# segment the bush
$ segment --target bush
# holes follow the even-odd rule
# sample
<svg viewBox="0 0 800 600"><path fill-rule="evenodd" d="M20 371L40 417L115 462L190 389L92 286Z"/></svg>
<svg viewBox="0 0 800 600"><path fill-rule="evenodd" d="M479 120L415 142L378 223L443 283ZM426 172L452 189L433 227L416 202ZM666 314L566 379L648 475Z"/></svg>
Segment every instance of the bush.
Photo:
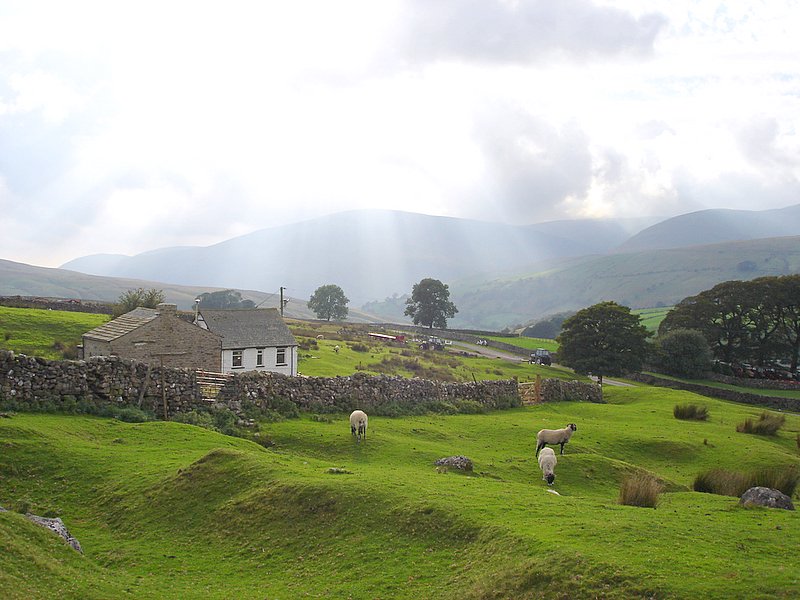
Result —
<svg viewBox="0 0 800 600"><path fill-rule="evenodd" d="M356 352L360 352L365 353L369 351L369 347L365 344L361 343L353 343L349 345L351 349Z"/></svg>
<svg viewBox="0 0 800 600"><path fill-rule="evenodd" d="M694 490L700 492L739 497L751 487L760 486L778 490L791 497L794 493L800 480L800 469L793 465L785 467L770 467L760 468L747 473L738 472L720 468L714 469L698 474L695 479L693 485Z"/></svg>
<svg viewBox="0 0 800 600"><path fill-rule="evenodd" d="M623 480L620 488L619 503L624 505L641 507L656 508L659 500L659 496L663 488L660 482L655 477L648 473L637 473L628 476Z"/></svg>
<svg viewBox="0 0 800 600"><path fill-rule="evenodd" d="M757 421L749 418L737 426L737 432L761 435L766 435L775 436L780 428L785 424L785 416L772 414L767 412L762 412Z"/></svg>
<svg viewBox="0 0 800 600"><path fill-rule="evenodd" d="M707 420L709 416L707 407L693 404L685 404L681 405L676 405L673 410L674 417L678 419L691 420Z"/></svg>

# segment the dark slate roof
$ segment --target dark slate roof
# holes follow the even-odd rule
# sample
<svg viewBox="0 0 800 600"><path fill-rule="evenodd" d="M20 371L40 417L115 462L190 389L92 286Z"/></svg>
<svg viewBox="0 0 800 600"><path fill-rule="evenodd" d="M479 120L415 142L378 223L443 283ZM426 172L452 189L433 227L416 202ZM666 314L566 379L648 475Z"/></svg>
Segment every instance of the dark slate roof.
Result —
<svg viewBox="0 0 800 600"><path fill-rule="evenodd" d="M209 330L222 336L222 349L230 349L261 347L296 346L297 344L292 334L280 315L278 309L270 308L266 309L200 309L200 316L205 322Z"/></svg>
<svg viewBox="0 0 800 600"><path fill-rule="evenodd" d="M84 334L84 337L102 341L112 341L132 331L153 320L160 314L158 310L143 307L139 307Z"/></svg>

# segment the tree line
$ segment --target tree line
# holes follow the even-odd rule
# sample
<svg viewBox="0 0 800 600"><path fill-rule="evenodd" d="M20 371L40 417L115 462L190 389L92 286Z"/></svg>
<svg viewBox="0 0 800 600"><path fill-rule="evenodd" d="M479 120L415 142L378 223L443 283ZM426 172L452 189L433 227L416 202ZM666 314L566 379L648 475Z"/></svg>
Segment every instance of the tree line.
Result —
<svg viewBox="0 0 800 600"><path fill-rule="evenodd" d="M700 332L708 343L715 358L728 363L751 362L762 367L780 360L789 360L791 373L797 372L800 349L800 275L762 277L748 281L728 281L679 302L666 316L658 328L659 337L676 330L695 330Z"/></svg>

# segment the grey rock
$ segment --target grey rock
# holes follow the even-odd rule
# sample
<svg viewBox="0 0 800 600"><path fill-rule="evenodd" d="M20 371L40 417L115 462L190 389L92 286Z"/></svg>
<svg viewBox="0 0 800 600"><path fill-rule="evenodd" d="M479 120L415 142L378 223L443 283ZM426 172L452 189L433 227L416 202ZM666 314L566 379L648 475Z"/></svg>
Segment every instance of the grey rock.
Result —
<svg viewBox="0 0 800 600"><path fill-rule="evenodd" d="M33 522L49 529L59 535L75 550L80 553L83 553L80 544L77 539L71 536L69 532L60 518L48 518L42 517L28 513L24 516Z"/></svg>
<svg viewBox="0 0 800 600"><path fill-rule="evenodd" d="M758 486L749 489L741 496L740 505L745 506L762 506L772 508L779 508L787 510L795 510L794 506L789 496L777 490L765 487Z"/></svg>
<svg viewBox="0 0 800 600"><path fill-rule="evenodd" d="M468 457L458 455L460 456L453 456L441 458L435 461L434 465L458 469L464 471L473 471L473 462Z"/></svg>

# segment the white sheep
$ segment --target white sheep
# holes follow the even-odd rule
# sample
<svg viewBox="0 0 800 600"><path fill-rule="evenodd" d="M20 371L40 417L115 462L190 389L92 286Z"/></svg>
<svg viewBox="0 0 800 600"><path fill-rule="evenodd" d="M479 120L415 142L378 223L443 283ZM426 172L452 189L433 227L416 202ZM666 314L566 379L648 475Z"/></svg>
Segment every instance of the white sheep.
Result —
<svg viewBox="0 0 800 600"><path fill-rule="evenodd" d="M555 430L547 429L540 430L537 434L537 443L536 456L538 456L540 450L548 444L555 445L560 443L561 449L561 453L563 456L564 446L570 439L573 433L577 428L576 424L572 423L563 428Z"/></svg>
<svg viewBox="0 0 800 600"><path fill-rule="evenodd" d="M361 441L362 437L366 440L366 433L368 422L368 418L365 412L361 410L354 410L350 416L350 426L352 435L356 437L357 441Z"/></svg>
<svg viewBox="0 0 800 600"><path fill-rule="evenodd" d="M543 448L538 457L538 462L543 474L543 478L549 485L553 485L555 478L554 470L557 463L557 459L554 451L550 448Z"/></svg>

